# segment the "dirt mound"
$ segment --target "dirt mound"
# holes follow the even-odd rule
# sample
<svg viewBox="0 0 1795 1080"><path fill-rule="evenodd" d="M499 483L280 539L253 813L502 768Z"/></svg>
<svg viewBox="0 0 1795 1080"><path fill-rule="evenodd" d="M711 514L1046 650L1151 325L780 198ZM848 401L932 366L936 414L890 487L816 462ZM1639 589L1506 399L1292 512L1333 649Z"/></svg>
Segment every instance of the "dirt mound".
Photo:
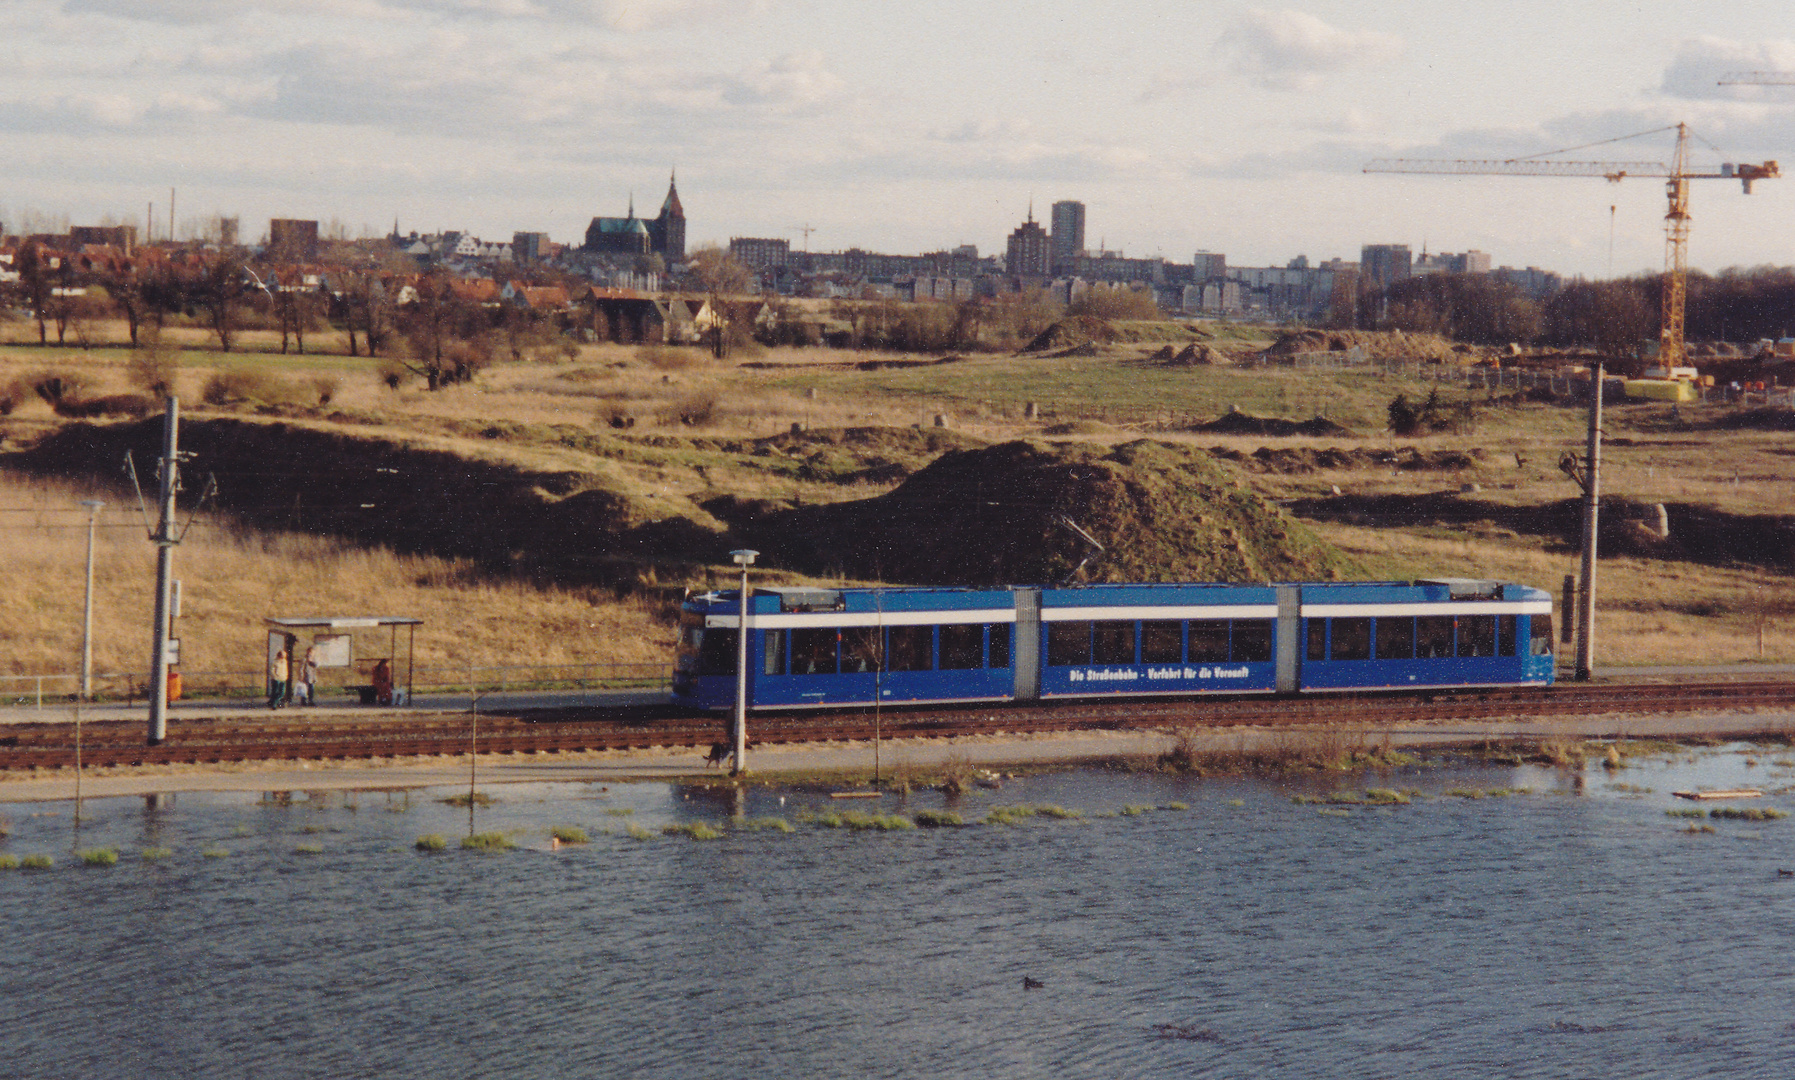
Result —
<svg viewBox="0 0 1795 1080"><path fill-rule="evenodd" d="M1034 338L1020 351L1025 352L1045 352L1070 348L1091 343L1107 344L1117 340L1117 331L1108 321L1094 316L1073 316L1053 323Z"/></svg>
<svg viewBox="0 0 1795 1080"><path fill-rule="evenodd" d="M1079 580L1104 581L1218 580L1263 581L1337 576L1350 568L1338 552L1245 488L1204 451L1142 440L1113 448L1017 441L979 450L949 452L887 495L868 500L771 513L742 528L745 540L789 568L897 582L970 586L1062 581L1091 556ZM1096 554L1063 519L1069 519L1096 538L1106 550Z"/></svg>
<svg viewBox="0 0 1795 1080"><path fill-rule="evenodd" d="M1270 359L1287 359L1298 354L1341 352L1360 349L1367 360L1400 359L1416 359L1460 363L1473 362L1483 357L1487 350L1457 344L1437 334L1407 334L1401 331L1310 330L1283 333L1263 354Z"/></svg>
<svg viewBox="0 0 1795 1080"><path fill-rule="evenodd" d="M1233 358L1226 353L1210 345L1192 342L1174 356L1167 356L1166 361L1173 366L1196 366L1234 363Z"/></svg>
<svg viewBox="0 0 1795 1080"><path fill-rule="evenodd" d="M1213 421L1193 426L1189 430L1215 434L1280 436L1314 436L1350 437L1354 433L1341 425L1322 417L1299 422L1285 418L1264 418L1237 411L1227 413Z"/></svg>
<svg viewBox="0 0 1795 1080"><path fill-rule="evenodd" d="M1780 408L1755 408L1726 414L1700 425L1712 430L1757 430L1782 432L1795 431L1795 412Z"/></svg>
<svg viewBox="0 0 1795 1080"><path fill-rule="evenodd" d="M1460 471L1480 467L1488 456L1482 449L1465 452L1451 450L1423 451L1412 448L1332 448L1318 449L1303 447L1260 448L1250 454L1222 447L1212 447L1209 453L1234 462L1256 472L1284 475L1296 475L1328 470Z"/></svg>
<svg viewBox="0 0 1795 1080"><path fill-rule="evenodd" d="M729 549L719 524L682 497L612 491L600 475L578 472L546 472L395 440L360 437L293 424L228 418L185 418L180 435L189 491L196 492L208 474L219 481L214 507L255 528L330 535L404 551L473 558L494 569L515 569L569 581L608 581L631 577L642 560L670 563L716 561ZM124 454L131 451L141 477L153 478L164 422L156 417L135 423L67 425L28 450L0 456L0 468L116 483Z"/></svg>

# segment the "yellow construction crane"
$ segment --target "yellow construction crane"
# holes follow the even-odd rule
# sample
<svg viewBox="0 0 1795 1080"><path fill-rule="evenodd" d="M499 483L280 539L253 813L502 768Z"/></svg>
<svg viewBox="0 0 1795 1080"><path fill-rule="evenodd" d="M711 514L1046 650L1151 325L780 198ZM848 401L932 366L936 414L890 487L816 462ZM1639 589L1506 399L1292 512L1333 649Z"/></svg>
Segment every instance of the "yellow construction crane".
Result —
<svg viewBox="0 0 1795 1080"><path fill-rule="evenodd" d="M1545 160L1548 156L1587 148L1577 147L1529 157L1500 160L1422 159L1377 159L1364 166L1364 173L1549 176L1599 176L1616 183L1627 177L1664 177L1667 181L1666 249L1662 304L1660 364L1667 368L1684 364L1684 333L1689 213L1689 181L1700 179L1734 179L1740 181L1746 194L1751 193L1753 181L1780 177L1777 161L1767 161L1760 164L1723 164L1717 172L1691 172L1688 166L1688 126L1681 122L1673 127L1640 133L1645 136L1675 129L1677 136L1672 163L1637 161L1620 162Z"/></svg>

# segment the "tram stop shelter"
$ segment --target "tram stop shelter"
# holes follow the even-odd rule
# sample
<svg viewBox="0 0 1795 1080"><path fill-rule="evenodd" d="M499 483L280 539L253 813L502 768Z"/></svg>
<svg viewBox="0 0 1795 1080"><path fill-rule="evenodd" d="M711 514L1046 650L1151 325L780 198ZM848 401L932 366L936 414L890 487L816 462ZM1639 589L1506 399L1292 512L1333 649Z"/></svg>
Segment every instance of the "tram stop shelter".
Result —
<svg viewBox="0 0 1795 1080"><path fill-rule="evenodd" d="M290 702L299 667L309 648L315 646L320 671L345 668L344 689L358 692L364 705L377 703L372 670L384 659L392 674L393 704L406 704L412 700L416 630L423 620L405 616L291 616L267 618L266 663L271 667L278 652L284 648L288 651L293 675L287 682L287 698ZM408 630L402 683L398 671L397 631L402 627ZM306 648L300 646L301 635L311 636Z"/></svg>

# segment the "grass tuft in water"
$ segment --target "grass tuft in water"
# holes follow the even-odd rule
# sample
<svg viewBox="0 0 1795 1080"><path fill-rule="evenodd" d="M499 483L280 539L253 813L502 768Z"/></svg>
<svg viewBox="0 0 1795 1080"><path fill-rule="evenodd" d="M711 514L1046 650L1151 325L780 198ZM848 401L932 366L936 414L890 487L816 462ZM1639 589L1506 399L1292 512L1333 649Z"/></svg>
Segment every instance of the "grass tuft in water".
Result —
<svg viewBox="0 0 1795 1080"><path fill-rule="evenodd" d="M1016 826L1036 815L1037 809L1033 806L1024 804L994 807L988 813L984 823L990 825Z"/></svg>
<svg viewBox="0 0 1795 1080"><path fill-rule="evenodd" d="M1708 817L1715 819L1761 821L1779 820L1788 817L1788 812L1770 807L1718 807L1709 811Z"/></svg>
<svg viewBox="0 0 1795 1080"><path fill-rule="evenodd" d="M957 827L965 824L964 819L958 813L942 810L919 810L912 815L914 822L919 826L927 828Z"/></svg>
<svg viewBox="0 0 1795 1080"><path fill-rule="evenodd" d="M441 834L421 834L414 843L415 850L426 852L439 852L447 849L448 843L447 838Z"/></svg>
<svg viewBox="0 0 1795 1080"><path fill-rule="evenodd" d="M140 853L140 858L146 862L154 862L164 860L173 856L173 850L167 847L153 846L143 849Z"/></svg>
<svg viewBox="0 0 1795 1080"><path fill-rule="evenodd" d="M85 865L109 867L116 865L118 861L118 855L115 849L109 848L94 848L78 851L78 856Z"/></svg>
<svg viewBox="0 0 1795 1080"><path fill-rule="evenodd" d="M639 841L645 841L653 839L656 834L649 830L633 822L628 824L626 831L626 835L632 839Z"/></svg>
<svg viewBox="0 0 1795 1080"><path fill-rule="evenodd" d="M663 827L662 831L663 835L685 835L696 841L720 839L724 834L722 831L704 822L692 822L681 824L673 824Z"/></svg>
<svg viewBox="0 0 1795 1080"><path fill-rule="evenodd" d="M15 855L0 853L0 870L11 870L18 869L20 865L19 860Z"/></svg>
<svg viewBox="0 0 1795 1080"><path fill-rule="evenodd" d="M470 795L466 793L459 794L445 798L439 801L449 806L463 808L473 805L484 808L495 804L497 800L492 796L484 792L475 792Z"/></svg>
<svg viewBox="0 0 1795 1080"><path fill-rule="evenodd" d="M1717 832L1714 826L1706 824L1691 824L1680 831L1687 834L1712 834Z"/></svg>
<svg viewBox="0 0 1795 1080"><path fill-rule="evenodd" d="M495 852L509 850L516 846L503 832L484 832L465 837L459 842L462 849L486 852Z"/></svg>
<svg viewBox="0 0 1795 1080"><path fill-rule="evenodd" d="M209 859L219 859L229 856L229 850L214 846L202 849L202 857Z"/></svg>
<svg viewBox="0 0 1795 1080"><path fill-rule="evenodd" d="M1124 816L1138 816L1146 814L1155 809L1152 805L1130 804L1121 808L1120 814Z"/></svg>
<svg viewBox="0 0 1795 1080"><path fill-rule="evenodd" d="M625 817L633 815L635 812L634 808L624 807L614 807L605 809L604 813L608 816L615 817Z"/></svg>
<svg viewBox="0 0 1795 1080"><path fill-rule="evenodd" d="M1707 817L1707 812L1698 808L1686 808L1678 807L1665 810L1666 816L1674 818L1687 818L1698 819Z"/></svg>
<svg viewBox="0 0 1795 1080"><path fill-rule="evenodd" d="M1335 808L1321 807L1317 812L1322 815L1333 817L1352 817L1351 811Z"/></svg>
<svg viewBox="0 0 1795 1080"><path fill-rule="evenodd" d="M323 845L314 843L304 843L297 846L294 850L294 854L305 855L318 855L323 853Z"/></svg>
<svg viewBox="0 0 1795 1080"><path fill-rule="evenodd" d="M1188 804L1177 801L1161 804L1160 809L1170 811L1182 811L1190 809Z"/></svg>
<svg viewBox="0 0 1795 1080"><path fill-rule="evenodd" d="M553 838L564 844L585 844L589 842L589 836L582 828L575 826L553 826L550 831Z"/></svg>
<svg viewBox="0 0 1795 1080"><path fill-rule="evenodd" d="M48 870L54 867L54 858L45 854L31 854L23 857L20 861L20 866L25 869L36 870Z"/></svg>
<svg viewBox="0 0 1795 1080"><path fill-rule="evenodd" d="M796 831L792 823L783 818L771 816L745 819L740 823L740 827L749 831L764 831L769 830L784 833L792 833Z"/></svg>
<svg viewBox="0 0 1795 1080"><path fill-rule="evenodd" d="M1235 798L1237 799L1230 799L1225 801L1225 805L1232 807L1244 807L1246 804L1244 799Z"/></svg>

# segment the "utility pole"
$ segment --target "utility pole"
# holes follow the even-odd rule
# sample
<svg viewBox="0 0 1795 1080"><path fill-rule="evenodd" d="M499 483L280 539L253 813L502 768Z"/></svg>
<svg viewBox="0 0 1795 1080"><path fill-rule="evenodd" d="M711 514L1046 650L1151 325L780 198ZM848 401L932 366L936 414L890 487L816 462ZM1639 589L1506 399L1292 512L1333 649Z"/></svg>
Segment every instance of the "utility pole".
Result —
<svg viewBox="0 0 1795 1080"><path fill-rule="evenodd" d="M150 708L147 743L152 746L160 744L165 737L168 684L168 634L172 601L172 550L178 541L174 535L175 502L178 483L177 437L179 414L178 398L171 396L166 399L164 443L160 467L160 523L153 541L158 545L156 595L149 694Z"/></svg>
<svg viewBox="0 0 1795 1080"><path fill-rule="evenodd" d="M86 565L86 583L84 605L82 662L79 698L83 701L92 700L92 632L96 528L98 512L105 506L104 502L97 500L83 500L81 504L89 509L90 515L88 526Z"/></svg>
<svg viewBox="0 0 1795 1080"><path fill-rule="evenodd" d="M734 722L734 739L732 775L739 775L746 771L746 724L749 615L751 610L752 595L748 572L758 555L756 551L749 549L740 549L731 552L732 559L740 566L742 575L739 608L738 632L737 681Z"/></svg>
<svg viewBox="0 0 1795 1080"><path fill-rule="evenodd" d="M1603 365L1599 362L1592 368L1586 453L1581 469L1577 467L1573 455L1567 454L1568 467L1561 463L1568 475L1578 482L1584 493L1582 529L1581 584L1578 600L1575 680L1588 681L1592 678L1595 634L1594 622L1596 603L1597 537L1598 532Z"/></svg>

